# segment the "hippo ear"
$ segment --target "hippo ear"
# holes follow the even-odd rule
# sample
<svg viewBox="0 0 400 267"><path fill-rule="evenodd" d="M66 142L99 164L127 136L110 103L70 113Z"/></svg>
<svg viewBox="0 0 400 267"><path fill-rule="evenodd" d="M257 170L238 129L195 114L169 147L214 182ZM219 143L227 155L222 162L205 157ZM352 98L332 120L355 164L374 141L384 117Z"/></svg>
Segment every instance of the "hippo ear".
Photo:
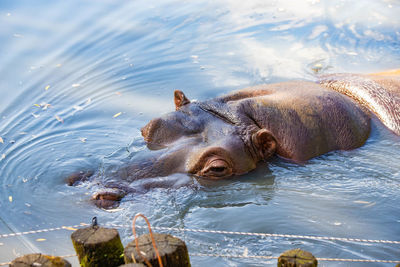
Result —
<svg viewBox="0 0 400 267"><path fill-rule="evenodd" d="M260 129L252 135L252 141L261 159L265 160L273 156L276 150L277 144L276 140L272 133L265 129Z"/></svg>
<svg viewBox="0 0 400 267"><path fill-rule="evenodd" d="M176 108L177 111L180 107L181 107L185 105L190 103L190 100L185 96L183 92L179 90L175 90L174 93L174 100Z"/></svg>

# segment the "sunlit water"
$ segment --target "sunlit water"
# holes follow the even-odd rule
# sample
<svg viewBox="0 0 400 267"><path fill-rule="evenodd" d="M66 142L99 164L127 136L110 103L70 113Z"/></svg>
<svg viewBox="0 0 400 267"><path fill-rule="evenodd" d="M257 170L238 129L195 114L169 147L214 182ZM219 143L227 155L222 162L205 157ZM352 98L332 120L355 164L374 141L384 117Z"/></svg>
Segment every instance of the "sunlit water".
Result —
<svg viewBox="0 0 400 267"><path fill-rule="evenodd" d="M120 209L110 212L96 208L88 199L100 187L89 182L77 187L66 186L64 178L75 171L91 169L117 169L125 160L148 152L139 131L151 118L173 110L172 91L182 89L190 99L204 100L246 86L292 79L314 80L315 72L358 72L365 73L400 67L400 5L398 1L198 1L9 1L0 3L0 154L0 234L89 222L96 215L101 223L128 224L138 211L149 217L152 225L201 229L400 240L400 139L375 122L371 136L366 145L353 151L329 153L300 166L277 159L242 177L225 181L204 183L182 174L173 177L185 185L168 188L154 188L144 193L127 195L123 200ZM316 257L399 260L400 245L369 244L285 238L263 238L247 236L182 233L173 233L186 241L191 253L239 254L276 256L288 249L299 247L311 251ZM61 255L73 253L68 230L0 239L0 262L10 261L18 255L34 252ZM275 266L275 261L192 256L192 266ZM131 229L119 229L125 245L132 240ZM348 266L348 263L321 262L321 266Z"/></svg>

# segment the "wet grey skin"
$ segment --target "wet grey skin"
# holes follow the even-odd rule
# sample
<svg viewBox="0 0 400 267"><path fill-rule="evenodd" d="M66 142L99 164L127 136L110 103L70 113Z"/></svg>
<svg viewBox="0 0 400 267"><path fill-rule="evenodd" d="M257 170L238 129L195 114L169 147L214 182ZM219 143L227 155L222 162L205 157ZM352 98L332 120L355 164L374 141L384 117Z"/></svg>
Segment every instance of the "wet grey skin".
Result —
<svg viewBox="0 0 400 267"><path fill-rule="evenodd" d="M128 183L140 179L156 177L164 177L177 173L184 173L207 179L221 179L244 174L256 168L257 163L268 160L275 156L301 163L330 151L355 149L363 145L369 136L371 127L371 111L375 113L389 129L398 135L400 127L399 113L400 101L400 89L398 76L356 75L335 74L337 75L321 76L319 82L293 81L247 88L219 97L201 102L191 101L179 90L174 92L175 111L151 121L140 130L149 149L147 156L120 169L117 173L118 178ZM97 205L103 207L112 205L127 193L139 190L113 183L105 186L114 189L99 193L94 196ZM149 188L158 185L150 183L145 184Z"/></svg>

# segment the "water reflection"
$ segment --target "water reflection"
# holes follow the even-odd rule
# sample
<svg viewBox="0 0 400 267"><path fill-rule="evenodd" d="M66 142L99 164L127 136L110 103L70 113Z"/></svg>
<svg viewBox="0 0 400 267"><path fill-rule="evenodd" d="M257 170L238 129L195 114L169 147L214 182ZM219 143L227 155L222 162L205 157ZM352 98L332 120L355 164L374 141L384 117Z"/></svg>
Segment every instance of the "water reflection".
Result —
<svg viewBox="0 0 400 267"><path fill-rule="evenodd" d="M165 0L152 3L148 1L79 1L57 2L3 1L0 5L0 46L1 55L0 74L0 156L0 233L14 232L87 222L96 214L104 222L127 224L136 212L146 213L154 225L246 231L347 236L382 239L391 239L400 235L399 200L399 140L378 125L365 146L354 151L329 153L302 166L280 161L274 161L241 178L213 183L178 175L162 180L175 188L156 188L141 194L129 194L122 201L120 209L111 213L96 208L89 201L90 195L100 189L88 183L77 187L68 187L63 179L78 170L110 168L111 172L146 151L139 129L152 118L173 110L172 91L180 88L192 99L204 100L244 86L290 79L314 79L315 72L371 72L400 67L399 4L395 1L257 1L208 1L200 3ZM350 257L380 259L395 259L396 248L388 246L364 246L360 244L280 239L263 239L198 234L184 236L192 252L244 253L245 249L254 254L275 255L294 246L300 246L322 257ZM67 231L0 240L0 261L10 261L16 254L37 251L60 255L72 253ZM275 264L242 260L193 257L192 265L235 266ZM130 229L121 229L121 235L125 243L131 239ZM129 186L148 187L145 180ZM37 242L37 238L46 238L47 242Z"/></svg>

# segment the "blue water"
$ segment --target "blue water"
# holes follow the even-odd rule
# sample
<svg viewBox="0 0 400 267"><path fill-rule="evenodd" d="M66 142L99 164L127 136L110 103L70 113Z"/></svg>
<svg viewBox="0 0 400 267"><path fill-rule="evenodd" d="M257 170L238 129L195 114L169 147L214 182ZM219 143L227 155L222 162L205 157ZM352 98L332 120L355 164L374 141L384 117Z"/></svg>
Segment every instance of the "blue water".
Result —
<svg viewBox="0 0 400 267"><path fill-rule="evenodd" d="M88 200L101 186L89 182L77 187L67 187L64 178L75 171L90 169L117 169L125 160L147 152L139 129L152 118L174 110L172 95L174 89L182 89L190 99L204 100L246 86L292 79L314 80L316 73L348 72L367 73L400 67L400 4L396 1L288 1L171 1L17 1L5 0L0 3L0 138L0 219L0 234L87 223L96 215L101 223L128 224L137 212L145 214L154 226L161 226L255 232L400 240L400 140L375 121L371 136L365 146L356 150L335 152L310 160L307 164L300 166L277 159L242 177L224 181L204 183L182 174L171 177L183 182L170 188L155 188L141 194L131 194L124 198L119 208L111 212L98 209ZM183 233L172 233L187 241L190 253L240 254L277 256L286 250L298 247L311 251L316 257L400 260L399 245L323 241L289 238L262 238L247 236ZM70 230L0 239L0 262L7 262L22 254L37 252L59 255L74 254L69 238ZM192 266L275 266L277 261L192 256ZM132 240L131 229L125 228L119 230L124 244ZM320 262L320 266L348 266L348 263ZM366 266L394 266L390 264L375 263ZM68 258L76 266L77 259Z"/></svg>

